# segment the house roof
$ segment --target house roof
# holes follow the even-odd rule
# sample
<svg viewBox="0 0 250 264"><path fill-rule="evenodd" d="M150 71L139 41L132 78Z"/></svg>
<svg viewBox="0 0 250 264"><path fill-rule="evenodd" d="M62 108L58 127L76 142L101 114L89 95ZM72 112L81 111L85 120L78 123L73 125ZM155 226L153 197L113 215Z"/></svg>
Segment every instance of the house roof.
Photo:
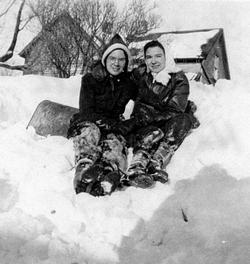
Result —
<svg viewBox="0 0 250 264"><path fill-rule="evenodd" d="M197 59L201 59L205 58L215 43L218 38L223 34L223 30L220 28L216 28L212 29L189 30L183 31L176 31L156 33L149 34L143 37L141 37L130 43L129 48L134 49L140 50L138 57L143 56L143 46L150 40L156 39L162 43L167 52L168 52L176 59Z"/></svg>
<svg viewBox="0 0 250 264"><path fill-rule="evenodd" d="M86 35L85 36L90 38L86 31L83 30L70 15L68 12L64 12L62 13L54 19L41 30L38 34L38 35L33 38L23 49L18 55L24 58L27 56L27 55L37 43L38 41L42 39L43 35L45 30L51 29L53 27L62 20L66 20L67 21L73 25L79 27L81 32L84 32L82 33Z"/></svg>

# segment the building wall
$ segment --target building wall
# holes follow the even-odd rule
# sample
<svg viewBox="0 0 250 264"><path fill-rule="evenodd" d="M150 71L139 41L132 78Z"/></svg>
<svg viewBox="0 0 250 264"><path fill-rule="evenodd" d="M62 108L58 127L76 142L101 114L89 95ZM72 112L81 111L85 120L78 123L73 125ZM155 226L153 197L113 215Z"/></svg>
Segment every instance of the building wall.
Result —
<svg viewBox="0 0 250 264"><path fill-rule="evenodd" d="M53 76L57 76L57 73L55 68L50 62L48 56L48 52L46 48L42 43L41 41L38 41L35 47L34 47L30 49L30 53L26 56L25 61L26 65L28 65L28 69L24 71L23 75L29 74L44 75Z"/></svg>
<svg viewBox="0 0 250 264"><path fill-rule="evenodd" d="M206 58L202 63L204 68L206 72L203 71L203 75L210 80L208 83L213 83L213 84L219 79L230 79L230 78L227 61L226 53L223 41L223 35L221 35L221 37L217 39L213 46L209 52Z"/></svg>
<svg viewBox="0 0 250 264"><path fill-rule="evenodd" d="M31 48L29 54L26 54L25 63L28 65L28 69L23 72L24 75L30 74L43 75L49 76L60 77L60 75L58 71L55 66L51 62L50 58L49 57L49 52L46 47L43 43L42 41L38 41L35 46ZM82 70L83 62L84 61L82 56L80 53L78 62L71 65L71 75L80 74L81 74Z"/></svg>

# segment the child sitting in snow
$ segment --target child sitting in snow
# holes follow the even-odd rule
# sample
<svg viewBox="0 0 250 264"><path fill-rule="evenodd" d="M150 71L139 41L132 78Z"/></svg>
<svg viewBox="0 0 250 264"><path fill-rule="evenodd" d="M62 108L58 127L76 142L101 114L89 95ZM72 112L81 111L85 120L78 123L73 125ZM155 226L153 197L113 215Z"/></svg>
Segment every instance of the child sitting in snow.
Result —
<svg viewBox="0 0 250 264"><path fill-rule="evenodd" d="M83 192L87 192L93 195L102 195L111 193L117 186L120 182L122 171L125 171L127 166L127 150L126 141L120 132L120 125L124 124L122 116L126 106L130 99L135 100L137 93L137 89L134 83L131 79L127 70L129 61L130 53L126 45L117 33L105 48L102 56L101 63L97 64L92 72L83 76L82 81L80 94L79 113L72 118L68 134L68 137L73 137L75 153L76 170L74 181L74 186L76 193Z"/></svg>
<svg viewBox="0 0 250 264"><path fill-rule="evenodd" d="M165 49L159 41L152 41L146 44L144 48L145 65L140 66L129 75L127 71L129 52L126 45L120 40L116 43L114 37L102 55L102 65L96 67L92 74L87 74L83 78L80 96L80 111L77 123L79 129L73 140L76 154L76 172L74 182L76 193L84 191L94 195L102 195L111 193L121 183L122 175L125 171L128 185L144 188L151 187L156 180L164 183L168 181L168 175L165 169L173 154L193 128L197 127L199 123L193 114L195 107L193 103L188 101L189 89L189 84L185 74L176 67L173 61L166 61ZM130 99L136 100L131 119L125 120L120 119L126 105ZM127 141L133 142L133 157L130 165L127 170Z"/></svg>

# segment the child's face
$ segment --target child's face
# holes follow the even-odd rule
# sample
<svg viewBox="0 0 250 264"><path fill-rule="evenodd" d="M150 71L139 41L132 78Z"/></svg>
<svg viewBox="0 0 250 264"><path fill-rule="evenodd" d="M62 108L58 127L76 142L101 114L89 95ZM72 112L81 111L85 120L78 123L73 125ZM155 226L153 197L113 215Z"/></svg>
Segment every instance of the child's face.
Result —
<svg viewBox="0 0 250 264"><path fill-rule="evenodd" d="M124 69L126 62L126 58L123 50L117 49L110 53L108 57L107 56L106 65L107 70L110 74L115 76L120 74L120 73L124 71Z"/></svg>
<svg viewBox="0 0 250 264"><path fill-rule="evenodd" d="M145 62L149 71L153 73L158 73L164 69L165 67L165 55L163 50L159 47L151 47L146 50L145 58Z"/></svg>

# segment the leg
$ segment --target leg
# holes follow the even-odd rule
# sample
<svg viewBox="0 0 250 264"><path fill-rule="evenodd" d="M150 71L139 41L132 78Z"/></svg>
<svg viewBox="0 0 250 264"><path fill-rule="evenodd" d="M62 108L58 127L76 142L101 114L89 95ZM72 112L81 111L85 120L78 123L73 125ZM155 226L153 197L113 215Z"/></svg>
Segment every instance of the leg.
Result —
<svg viewBox="0 0 250 264"><path fill-rule="evenodd" d="M103 168L103 175L101 180L100 178L101 186L105 194L111 194L120 184L122 179L123 173L127 168L127 152L126 141L122 136L111 133L107 135L107 137L103 140L101 144L102 148L102 156L101 161Z"/></svg>
<svg viewBox="0 0 250 264"><path fill-rule="evenodd" d="M165 134L160 143L152 158L148 168L148 172L154 176L155 180L158 180L165 183L168 179L166 176L165 168L169 163L174 153L178 148L189 133L192 128L192 123L190 119L188 114L181 114L169 120L166 124L164 130Z"/></svg>
<svg viewBox="0 0 250 264"><path fill-rule="evenodd" d="M132 160L127 172L131 185L138 187L145 188L149 187L153 185L154 181L152 177L146 173L146 169L151 157L150 153L153 147L163 138L164 134L161 129L153 126L149 126L138 130L137 135L139 139L134 149L134 152Z"/></svg>
<svg viewBox="0 0 250 264"><path fill-rule="evenodd" d="M98 145L100 140L101 134L99 128L93 123L85 121L83 124L80 135L78 135L73 138L73 142L75 153L75 160L76 168L74 180L74 186L76 193L83 192L87 191L88 184L94 181L93 173L90 172L90 169L100 156L101 150Z"/></svg>

